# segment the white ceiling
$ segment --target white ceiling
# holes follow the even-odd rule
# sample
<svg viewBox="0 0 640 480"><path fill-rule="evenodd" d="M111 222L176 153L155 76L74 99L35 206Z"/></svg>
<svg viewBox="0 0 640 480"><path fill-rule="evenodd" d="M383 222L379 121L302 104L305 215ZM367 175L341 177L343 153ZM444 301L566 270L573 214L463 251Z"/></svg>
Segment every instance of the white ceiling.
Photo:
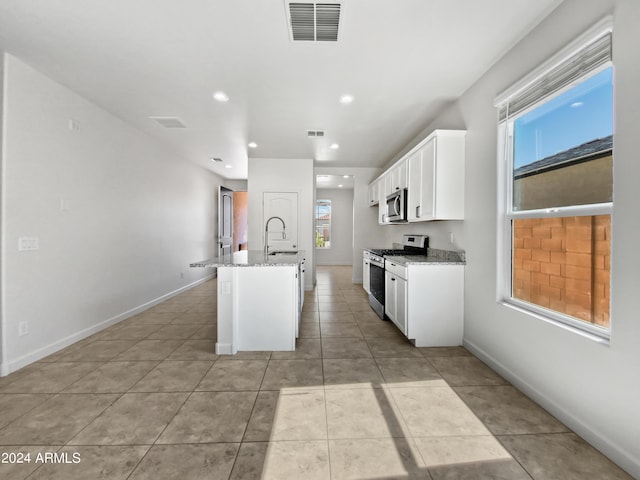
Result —
<svg viewBox="0 0 640 480"><path fill-rule="evenodd" d="M0 47L140 129L168 143L182 158L199 164L227 178L247 178L247 157L313 158L319 167L383 166L449 102L458 97L502 55L562 1L556 0L344 0L339 42L291 42L289 37L284 0L0 0ZM151 120L148 116L178 116L189 128L168 131ZM212 100L212 93L221 89L231 98L226 104ZM308 129L326 130L325 138L311 140L305 135ZM351 105L341 105L337 99L346 92L356 97ZM246 148L251 140L259 144L255 150ZM224 162L213 164L210 157L221 157ZM328 148L334 142L340 145L339 149Z"/></svg>
<svg viewBox="0 0 640 480"><path fill-rule="evenodd" d="M316 188L321 189L354 189L354 179L353 175L333 175L321 174L316 176Z"/></svg>

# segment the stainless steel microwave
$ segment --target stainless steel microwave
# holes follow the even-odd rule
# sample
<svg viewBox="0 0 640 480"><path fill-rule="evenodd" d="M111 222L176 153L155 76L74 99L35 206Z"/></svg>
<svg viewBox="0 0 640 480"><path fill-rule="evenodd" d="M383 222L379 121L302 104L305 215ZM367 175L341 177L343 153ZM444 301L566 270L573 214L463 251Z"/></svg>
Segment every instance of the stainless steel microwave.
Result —
<svg viewBox="0 0 640 480"><path fill-rule="evenodd" d="M387 220L393 222L407 222L407 189L400 189L387 196L386 202L387 208Z"/></svg>

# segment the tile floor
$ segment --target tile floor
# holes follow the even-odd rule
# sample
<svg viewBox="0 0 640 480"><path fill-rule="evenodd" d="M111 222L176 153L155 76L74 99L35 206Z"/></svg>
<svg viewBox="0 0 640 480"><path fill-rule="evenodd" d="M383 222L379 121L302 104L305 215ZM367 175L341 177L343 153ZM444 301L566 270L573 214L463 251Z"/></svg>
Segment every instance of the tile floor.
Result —
<svg viewBox="0 0 640 480"><path fill-rule="evenodd" d="M450 479L620 479L631 478L463 348L414 348L387 322L382 322L371 311L361 286L351 284L351 267L318 267L318 288L307 293L300 336L296 352L242 352L232 357L215 355L215 281L210 281L0 380L0 453L31 453L31 463L12 463L15 457L3 456L0 471L1 479L182 479ZM42 462L44 454L57 453L58 463Z"/></svg>

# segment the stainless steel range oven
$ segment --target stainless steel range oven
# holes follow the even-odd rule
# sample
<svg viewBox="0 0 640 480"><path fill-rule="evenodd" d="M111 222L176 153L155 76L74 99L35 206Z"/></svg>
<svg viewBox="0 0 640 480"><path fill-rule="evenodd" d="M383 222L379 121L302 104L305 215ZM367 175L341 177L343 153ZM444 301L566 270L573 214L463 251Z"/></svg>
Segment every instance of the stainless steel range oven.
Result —
<svg viewBox="0 0 640 480"><path fill-rule="evenodd" d="M369 301L370 305L375 312L381 319L385 318L384 310L385 300L385 279L384 256L397 255L427 255L428 249L428 236L422 235L415 235L405 234L403 236L402 249L367 249L369 261Z"/></svg>

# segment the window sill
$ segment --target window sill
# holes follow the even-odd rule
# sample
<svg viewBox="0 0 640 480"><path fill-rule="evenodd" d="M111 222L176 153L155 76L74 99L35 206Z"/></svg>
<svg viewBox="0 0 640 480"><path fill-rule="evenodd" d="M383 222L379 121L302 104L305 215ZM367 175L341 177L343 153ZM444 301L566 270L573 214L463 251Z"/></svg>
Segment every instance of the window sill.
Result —
<svg viewBox="0 0 640 480"><path fill-rule="evenodd" d="M587 324L583 326L574 325L573 322L579 322L579 321L543 308L537 308L531 304L512 299L503 299L498 301L499 304L516 311L535 318L580 336L596 343L606 346L610 346L610 332Z"/></svg>

